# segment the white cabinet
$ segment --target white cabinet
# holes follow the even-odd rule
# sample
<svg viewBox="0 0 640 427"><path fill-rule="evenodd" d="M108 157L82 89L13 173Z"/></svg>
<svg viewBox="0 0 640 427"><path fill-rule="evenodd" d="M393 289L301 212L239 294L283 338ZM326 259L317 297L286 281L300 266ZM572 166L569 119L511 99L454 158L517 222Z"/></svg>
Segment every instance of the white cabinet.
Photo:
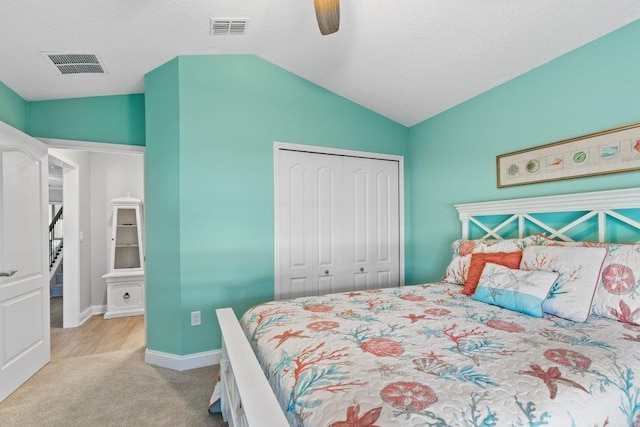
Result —
<svg viewBox="0 0 640 427"><path fill-rule="evenodd" d="M283 150L278 154L276 240L277 261L276 270L276 298L288 298L344 291L400 286L400 247L399 166L397 161Z"/></svg>
<svg viewBox="0 0 640 427"><path fill-rule="evenodd" d="M102 277L107 280L107 311L104 316L106 319L111 318L144 314L144 261L142 231L142 203L139 199L127 197L112 200L113 206L113 212L110 265L110 271Z"/></svg>

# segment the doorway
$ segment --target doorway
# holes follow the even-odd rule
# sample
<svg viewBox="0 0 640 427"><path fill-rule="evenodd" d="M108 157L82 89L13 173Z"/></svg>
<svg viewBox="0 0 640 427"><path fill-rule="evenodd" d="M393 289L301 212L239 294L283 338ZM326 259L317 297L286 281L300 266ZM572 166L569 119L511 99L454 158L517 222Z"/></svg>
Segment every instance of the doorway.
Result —
<svg viewBox="0 0 640 427"><path fill-rule="evenodd" d="M94 315L102 314L107 311L106 300L106 282L101 276L108 272L111 216L111 199L125 195L129 192L143 200L143 177L144 147L123 146L118 144L110 144L41 139L49 148L50 155L62 169L62 199L64 222L64 243L62 261L63 281L63 328L78 327Z"/></svg>

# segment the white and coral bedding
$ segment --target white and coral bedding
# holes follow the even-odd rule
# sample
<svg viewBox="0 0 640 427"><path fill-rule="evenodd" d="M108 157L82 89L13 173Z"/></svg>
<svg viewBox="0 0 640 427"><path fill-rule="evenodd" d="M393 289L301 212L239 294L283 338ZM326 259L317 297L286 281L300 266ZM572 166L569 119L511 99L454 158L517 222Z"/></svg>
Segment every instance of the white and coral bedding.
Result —
<svg viewBox="0 0 640 427"><path fill-rule="evenodd" d="M479 302L459 293L461 286L438 283L418 286L337 294L267 303L250 309L240 321L291 424L309 426L542 426L619 426L640 424L640 351L640 327L594 316L582 324L550 316L535 318Z"/></svg>

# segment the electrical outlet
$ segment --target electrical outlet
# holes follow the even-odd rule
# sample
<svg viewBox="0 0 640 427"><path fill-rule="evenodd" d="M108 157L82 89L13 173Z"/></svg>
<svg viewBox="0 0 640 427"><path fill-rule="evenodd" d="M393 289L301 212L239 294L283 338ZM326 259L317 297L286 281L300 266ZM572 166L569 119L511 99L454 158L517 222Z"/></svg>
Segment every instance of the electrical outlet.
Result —
<svg viewBox="0 0 640 427"><path fill-rule="evenodd" d="M199 311L193 311L195 312L191 312L191 326L200 326L201 324L201 312Z"/></svg>

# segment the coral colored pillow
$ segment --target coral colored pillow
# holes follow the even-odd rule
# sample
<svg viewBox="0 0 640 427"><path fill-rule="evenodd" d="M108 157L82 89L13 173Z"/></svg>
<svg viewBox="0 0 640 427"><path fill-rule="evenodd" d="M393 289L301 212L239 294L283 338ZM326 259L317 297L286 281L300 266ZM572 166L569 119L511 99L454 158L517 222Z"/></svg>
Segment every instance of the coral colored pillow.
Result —
<svg viewBox="0 0 640 427"><path fill-rule="evenodd" d="M499 252L497 253L473 253L472 256L467 278L463 289L460 293L470 296L474 293L477 287L484 268L487 263L490 263L504 266L510 269L518 269L522 258L522 252Z"/></svg>

